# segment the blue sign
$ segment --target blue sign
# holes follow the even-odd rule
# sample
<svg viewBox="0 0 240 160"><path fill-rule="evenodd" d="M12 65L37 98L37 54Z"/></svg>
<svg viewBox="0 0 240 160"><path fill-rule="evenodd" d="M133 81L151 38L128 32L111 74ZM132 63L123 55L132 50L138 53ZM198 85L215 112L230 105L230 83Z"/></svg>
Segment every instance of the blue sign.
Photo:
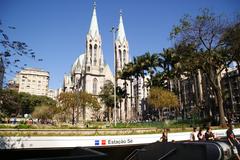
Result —
<svg viewBox="0 0 240 160"><path fill-rule="evenodd" d="M99 140L95 140L95 145L99 145Z"/></svg>

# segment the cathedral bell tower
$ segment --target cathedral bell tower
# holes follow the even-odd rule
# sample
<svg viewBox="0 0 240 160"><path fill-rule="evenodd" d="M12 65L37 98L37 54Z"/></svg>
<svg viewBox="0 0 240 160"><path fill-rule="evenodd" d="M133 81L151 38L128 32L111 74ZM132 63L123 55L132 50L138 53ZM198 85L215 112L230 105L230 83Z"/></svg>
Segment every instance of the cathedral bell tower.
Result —
<svg viewBox="0 0 240 160"><path fill-rule="evenodd" d="M93 12L89 30L86 37L86 41L85 66L85 80L83 90L94 95L98 95L99 92L102 85L103 84L105 75L104 74L104 63L102 47L102 43L101 36L99 32L97 17L96 12L96 3L94 2L93 8Z"/></svg>
<svg viewBox="0 0 240 160"><path fill-rule="evenodd" d="M123 22L122 13L122 11L120 11L120 18L118 28L117 36L115 42L115 51L117 59L117 65L116 63L117 69L117 71L121 71L123 68L125 64L129 63L129 49L128 42L126 38Z"/></svg>
<svg viewBox="0 0 240 160"><path fill-rule="evenodd" d="M96 12L96 3L94 3L93 8L93 12L90 26L89 31L86 37L86 73L96 74L98 75L103 73L104 65L103 55L102 50L102 45L101 36L99 32L97 17Z"/></svg>
<svg viewBox="0 0 240 160"><path fill-rule="evenodd" d="M117 34L115 42L115 46L116 64L116 68L117 72L122 71L124 65L129 63L129 49L128 42L126 38L123 22L122 12L120 10L120 16ZM130 98L129 100L126 96L123 101L124 107L119 107L117 116L120 120L125 121L127 121L131 116L132 112L130 104ZM126 89L127 94L130 95L130 90L131 85L130 85L129 81L121 79L117 79L116 84L116 86Z"/></svg>

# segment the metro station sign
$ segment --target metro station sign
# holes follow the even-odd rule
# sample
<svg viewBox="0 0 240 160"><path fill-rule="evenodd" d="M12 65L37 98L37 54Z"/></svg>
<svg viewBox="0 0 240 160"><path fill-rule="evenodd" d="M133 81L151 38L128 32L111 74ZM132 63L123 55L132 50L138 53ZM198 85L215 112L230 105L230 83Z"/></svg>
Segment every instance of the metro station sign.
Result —
<svg viewBox="0 0 240 160"><path fill-rule="evenodd" d="M112 139L107 139L95 140L95 146L99 146L114 145L120 145L129 144L133 144L133 139L131 138L118 139L114 139L110 138Z"/></svg>

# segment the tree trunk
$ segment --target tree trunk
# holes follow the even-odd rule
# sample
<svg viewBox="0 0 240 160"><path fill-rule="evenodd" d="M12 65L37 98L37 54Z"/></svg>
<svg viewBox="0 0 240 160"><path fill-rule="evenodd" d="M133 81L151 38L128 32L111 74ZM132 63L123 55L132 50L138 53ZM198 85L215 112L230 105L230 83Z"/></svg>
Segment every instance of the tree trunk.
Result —
<svg viewBox="0 0 240 160"><path fill-rule="evenodd" d="M107 107L107 119L110 123L110 107Z"/></svg>
<svg viewBox="0 0 240 160"><path fill-rule="evenodd" d="M199 97L200 107L202 104L203 99L203 95L202 82L202 76L200 70L198 70L197 78L198 80L198 85L199 93Z"/></svg>
<svg viewBox="0 0 240 160"><path fill-rule="evenodd" d="M120 104L119 107L119 118L122 122L122 101L120 97L119 104Z"/></svg>
<svg viewBox="0 0 240 160"><path fill-rule="evenodd" d="M79 107L77 105L77 112L76 119L76 123L79 123L79 115L80 117L79 111Z"/></svg>
<svg viewBox="0 0 240 160"><path fill-rule="evenodd" d="M144 82L145 76L142 76L142 81L143 79L142 86L143 92L142 105L142 111L146 112L146 108L144 107L146 107L145 100L145 80ZM143 75L144 75L144 74L143 73Z"/></svg>
<svg viewBox="0 0 240 160"><path fill-rule="evenodd" d="M125 117L125 121L127 121L127 116L128 118L127 114L128 116L127 103L128 98L127 93L127 83L126 78L124 83L126 83L124 85L126 94L125 92L125 102L124 107Z"/></svg>
<svg viewBox="0 0 240 160"><path fill-rule="evenodd" d="M83 122L85 122L86 118L85 111L86 113L86 106L84 104L82 109L83 111Z"/></svg>
<svg viewBox="0 0 240 160"><path fill-rule="evenodd" d="M109 109L108 115L109 114L108 116L109 118L109 122L113 121L112 120L112 107L108 107Z"/></svg>
<svg viewBox="0 0 240 160"><path fill-rule="evenodd" d="M75 123L75 107L73 107L72 110L72 125L76 124Z"/></svg>
<svg viewBox="0 0 240 160"><path fill-rule="evenodd" d="M138 107L139 107L139 81L138 83L139 78L137 76L137 93L136 97L137 95L136 100L136 112L137 116L136 114L136 119L139 120L139 117L140 115Z"/></svg>
<svg viewBox="0 0 240 160"><path fill-rule="evenodd" d="M226 124L224 113L223 103L222 94L220 89L217 89L217 96L219 108L219 112L220 116L219 119L220 117L220 126L224 127L228 126Z"/></svg>
<svg viewBox="0 0 240 160"><path fill-rule="evenodd" d="M161 112L159 108L158 110L158 114L159 118L158 116L160 122L161 118Z"/></svg>
<svg viewBox="0 0 240 160"><path fill-rule="evenodd" d="M220 80L220 72L219 75L217 75L215 70L211 69L210 72L209 79L212 85L211 86L213 87L215 94L216 95L219 109L219 115L220 125L221 127L225 127L227 126L226 124L224 111L223 102L221 87Z"/></svg>
<svg viewBox="0 0 240 160"><path fill-rule="evenodd" d="M224 109L223 102L221 87L219 86L221 86L220 81L220 77L217 77L217 81L216 94L218 100L219 112L220 118L219 116L220 120L220 126L222 127L226 127L227 125L225 119Z"/></svg>
<svg viewBox="0 0 240 160"><path fill-rule="evenodd" d="M131 98L130 96L131 100L130 98L131 104L131 108L130 106L131 110L131 120L133 116L134 116L133 113L133 107L132 109L133 105L132 98L133 98L132 91L132 80L130 80L130 92Z"/></svg>
<svg viewBox="0 0 240 160"><path fill-rule="evenodd" d="M238 74L240 75L240 66L239 61L236 61L238 70Z"/></svg>

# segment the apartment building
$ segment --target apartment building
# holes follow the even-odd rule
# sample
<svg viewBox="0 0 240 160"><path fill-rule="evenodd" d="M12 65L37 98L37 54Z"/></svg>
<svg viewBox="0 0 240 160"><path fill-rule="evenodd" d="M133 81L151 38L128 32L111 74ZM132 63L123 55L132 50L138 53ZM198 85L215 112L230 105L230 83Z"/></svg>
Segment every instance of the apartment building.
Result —
<svg viewBox="0 0 240 160"><path fill-rule="evenodd" d="M41 69L33 68L25 68L16 75L16 79L15 80L19 87L18 92L24 92L29 93L33 95L36 95L47 96L49 91L48 86L49 88L49 72L45 71Z"/></svg>

